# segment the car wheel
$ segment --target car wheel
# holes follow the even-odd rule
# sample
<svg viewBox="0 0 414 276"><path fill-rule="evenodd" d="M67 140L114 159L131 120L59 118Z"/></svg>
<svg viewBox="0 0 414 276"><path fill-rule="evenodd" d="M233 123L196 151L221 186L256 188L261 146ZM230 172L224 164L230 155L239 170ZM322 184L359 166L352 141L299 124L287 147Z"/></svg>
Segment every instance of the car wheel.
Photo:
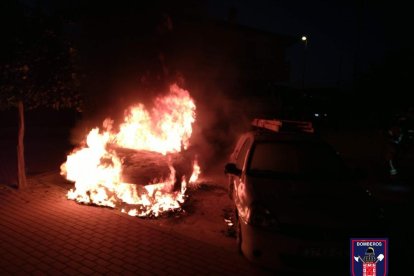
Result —
<svg viewBox="0 0 414 276"><path fill-rule="evenodd" d="M239 218L238 213L236 208L235 213L235 225L236 239L237 249L240 254L242 254L242 238L241 227Z"/></svg>

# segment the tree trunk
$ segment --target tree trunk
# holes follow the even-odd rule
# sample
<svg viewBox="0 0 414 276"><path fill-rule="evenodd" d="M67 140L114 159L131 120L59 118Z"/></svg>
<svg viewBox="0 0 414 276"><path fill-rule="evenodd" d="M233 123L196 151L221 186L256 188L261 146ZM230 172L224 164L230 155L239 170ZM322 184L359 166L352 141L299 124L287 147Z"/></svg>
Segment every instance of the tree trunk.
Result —
<svg viewBox="0 0 414 276"><path fill-rule="evenodd" d="M27 188L27 184L25 168L24 149L24 109L23 102L19 100L18 105L19 122L18 137L17 153L18 177L18 187L19 189L23 189Z"/></svg>

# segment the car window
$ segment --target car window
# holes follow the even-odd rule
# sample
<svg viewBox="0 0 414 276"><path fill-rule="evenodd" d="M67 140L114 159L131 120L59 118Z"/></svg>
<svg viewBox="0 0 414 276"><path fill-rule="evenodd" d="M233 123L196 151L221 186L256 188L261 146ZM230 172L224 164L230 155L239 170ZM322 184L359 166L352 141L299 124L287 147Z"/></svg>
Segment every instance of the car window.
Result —
<svg viewBox="0 0 414 276"><path fill-rule="evenodd" d="M345 165L339 157L328 145L318 142L276 142L257 143L254 148L251 158L249 171L296 175L320 176L329 175L343 175L347 172Z"/></svg>
<svg viewBox="0 0 414 276"><path fill-rule="evenodd" d="M237 168L242 169L243 169L244 164L246 156L247 153L250 147L251 141L250 143L250 139L246 139L246 140L243 144L238 155L236 160L236 164Z"/></svg>

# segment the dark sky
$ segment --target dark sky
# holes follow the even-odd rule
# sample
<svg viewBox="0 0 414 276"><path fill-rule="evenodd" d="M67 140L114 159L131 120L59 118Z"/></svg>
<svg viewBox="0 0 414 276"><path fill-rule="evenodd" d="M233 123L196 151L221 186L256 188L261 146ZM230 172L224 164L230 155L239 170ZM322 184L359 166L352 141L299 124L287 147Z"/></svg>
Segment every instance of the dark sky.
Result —
<svg viewBox="0 0 414 276"><path fill-rule="evenodd" d="M304 53L304 45L299 39L303 34L309 38L306 53L306 64L305 77L307 86L346 86L352 83L354 77L369 71L372 66L382 62L387 53L408 47L412 48L410 41L411 31L411 10L408 6L409 1L341 0L330 1L324 0L204 0L209 14L217 19L226 20L230 8L235 8L237 12L237 22L241 24L276 33L287 34L298 38L298 43L293 46L287 54L292 66L291 74L293 83L299 85L302 81ZM51 0L38 0L43 3L43 7L52 7L56 4ZM19 0L29 5L33 5L37 1L29 0Z"/></svg>
<svg viewBox="0 0 414 276"><path fill-rule="evenodd" d="M302 77L301 70L303 48L299 40L302 35L308 36L306 79L307 85L336 85L339 81L342 86L353 80L355 61L356 59L357 73L364 73L374 64L381 63L385 55L391 51L397 51L405 47L412 47L409 43L411 30L410 9L407 2L399 1L345 0L328 1L324 0L257 0L253 1L245 0L209 0L210 13L219 18L226 18L230 6L237 9L237 17L240 24L247 25L277 33L288 34L298 37L298 44L292 48L290 55L294 71L292 75L294 82L300 82Z"/></svg>

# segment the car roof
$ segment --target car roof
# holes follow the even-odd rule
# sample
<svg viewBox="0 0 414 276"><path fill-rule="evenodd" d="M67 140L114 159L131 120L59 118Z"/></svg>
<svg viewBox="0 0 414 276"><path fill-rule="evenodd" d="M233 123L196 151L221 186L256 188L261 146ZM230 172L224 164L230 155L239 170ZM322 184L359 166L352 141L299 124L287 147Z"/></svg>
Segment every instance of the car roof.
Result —
<svg viewBox="0 0 414 276"><path fill-rule="evenodd" d="M317 135L311 133L301 132L291 132L285 131L276 132L265 130L259 130L253 130L246 133L246 135L252 138L256 142L271 142L275 141L286 142L298 142L302 141L313 142L323 142Z"/></svg>
<svg viewBox="0 0 414 276"><path fill-rule="evenodd" d="M279 119L268 119L254 118L251 124L252 130L251 128L250 134L256 142L263 141L316 141L318 140L314 134L313 136L314 130L312 122L308 121L289 120Z"/></svg>

